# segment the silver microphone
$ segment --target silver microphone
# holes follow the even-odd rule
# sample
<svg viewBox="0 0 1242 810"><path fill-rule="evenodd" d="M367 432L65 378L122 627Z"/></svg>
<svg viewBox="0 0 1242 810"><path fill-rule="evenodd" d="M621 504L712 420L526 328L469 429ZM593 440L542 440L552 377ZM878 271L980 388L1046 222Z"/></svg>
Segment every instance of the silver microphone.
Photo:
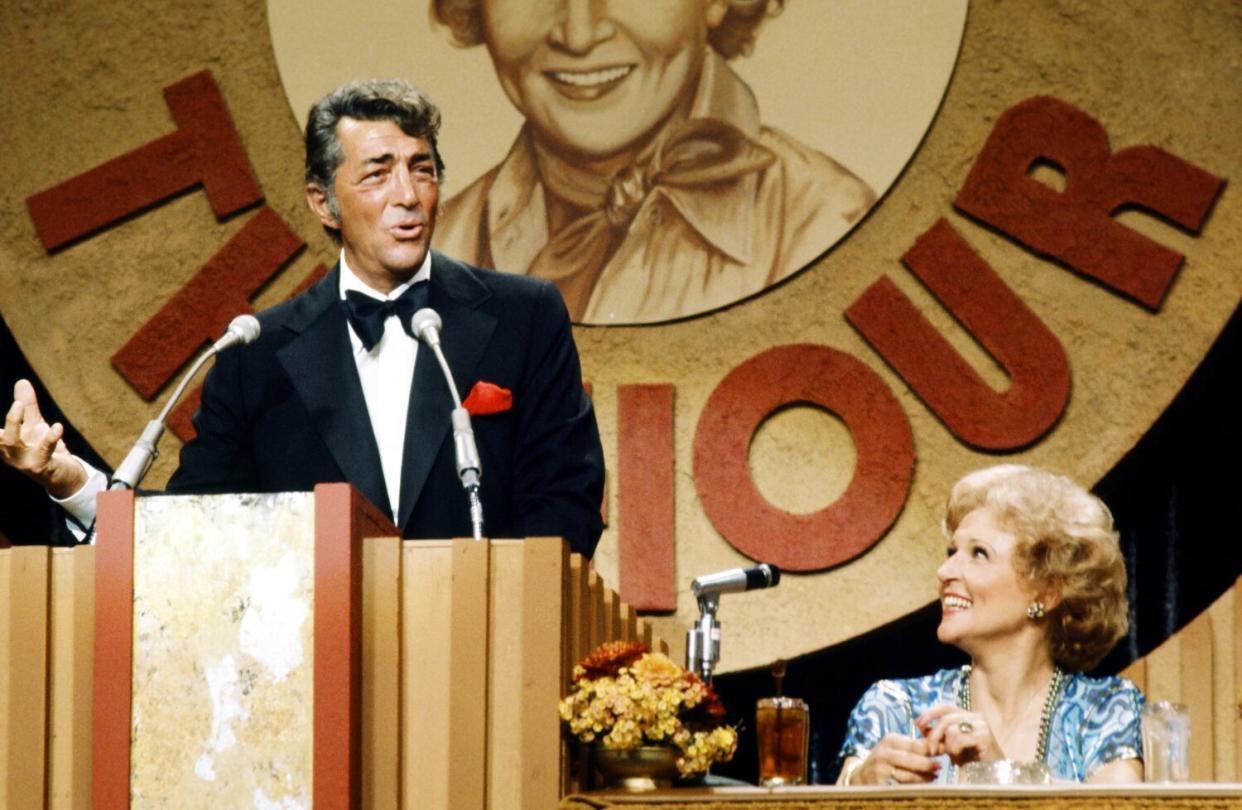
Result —
<svg viewBox="0 0 1242 810"><path fill-rule="evenodd" d="M747 591L775 586L780 580L780 570L777 566L765 563L751 568L736 568L713 574L700 576L691 582L692 593L698 598L707 594L718 594Z"/></svg>
<svg viewBox="0 0 1242 810"><path fill-rule="evenodd" d="M109 489L135 489L146 475L158 453L157 445L164 432L167 417L184 392L188 384L208 359L219 353L235 346L253 343L261 333L260 323L254 315L244 314L235 317L226 329L226 333L202 353L182 378L178 386L156 419L149 421L139 438L110 478Z"/></svg>
<svg viewBox="0 0 1242 810"><path fill-rule="evenodd" d="M751 568L738 568L698 577L691 582L691 589L698 602L700 613L699 621L687 632L686 649L686 667L710 684L721 650L721 628L716 616L721 594L767 588L779 583L781 571L777 566L765 563Z"/></svg>
<svg viewBox="0 0 1242 810"><path fill-rule="evenodd" d="M459 478L468 495L473 538L480 541L483 536L483 514L480 494L481 472L481 461L476 444L469 413L463 406L450 369L442 351L439 331L442 325L441 317L432 309L422 307L411 316L411 328L416 337L432 350L441 368L455 406L450 415L453 432L455 456Z"/></svg>

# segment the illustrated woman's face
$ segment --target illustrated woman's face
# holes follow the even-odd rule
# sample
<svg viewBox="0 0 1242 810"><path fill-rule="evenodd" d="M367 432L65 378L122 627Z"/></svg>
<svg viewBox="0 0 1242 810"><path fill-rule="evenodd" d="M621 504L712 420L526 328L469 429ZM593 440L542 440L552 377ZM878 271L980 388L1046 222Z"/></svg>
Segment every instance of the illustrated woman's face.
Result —
<svg viewBox="0 0 1242 810"><path fill-rule="evenodd" d="M589 159L601 159L638 151L678 107L690 104L702 69L708 30L720 23L727 9L725 0L483 0L484 38L503 89L534 130L536 137L555 151Z"/></svg>

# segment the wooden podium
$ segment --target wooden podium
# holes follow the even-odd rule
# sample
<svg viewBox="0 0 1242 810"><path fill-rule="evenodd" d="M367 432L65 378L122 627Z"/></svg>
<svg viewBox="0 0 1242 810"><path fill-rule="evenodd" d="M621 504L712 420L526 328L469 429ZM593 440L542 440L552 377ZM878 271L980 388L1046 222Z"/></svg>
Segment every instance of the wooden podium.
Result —
<svg viewBox="0 0 1242 810"><path fill-rule="evenodd" d="M555 705L567 688L573 662L604 640L652 640L650 629L602 583L586 562L554 537L504 541L401 541L395 528L351 487L333 483L309 493L203 496L139 496L123 491L100 496L97 545L75 549L21 548L0 551L0 807L235 807L396 808L548 808L584 785L570 767Z"/></svg>

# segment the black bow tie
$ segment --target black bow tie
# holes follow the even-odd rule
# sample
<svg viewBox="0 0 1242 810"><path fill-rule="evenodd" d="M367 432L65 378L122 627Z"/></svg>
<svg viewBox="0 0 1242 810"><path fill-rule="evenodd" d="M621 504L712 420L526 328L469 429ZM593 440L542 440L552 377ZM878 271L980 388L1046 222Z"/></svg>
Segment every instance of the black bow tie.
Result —
<svg viewBox="0 0 1242 810"><path fill-rule="evenodd" d="M412 285L396 299L381 300L357 291L346 291L344 300L350 324L368 352L378 343L384 332L384 324L388 317L396 315L407 334L414 338L410 318L416 311L427 306L427 281L419 281Z"/></svg>

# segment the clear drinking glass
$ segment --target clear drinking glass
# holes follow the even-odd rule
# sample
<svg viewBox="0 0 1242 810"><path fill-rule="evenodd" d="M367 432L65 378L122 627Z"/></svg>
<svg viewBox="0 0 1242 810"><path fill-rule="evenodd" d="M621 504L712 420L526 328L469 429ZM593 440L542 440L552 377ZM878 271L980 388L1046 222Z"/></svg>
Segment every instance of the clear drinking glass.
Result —
<svg viewBox="0 0 1242 810"><path fill-rule="evenodd" d="M1146 782L1186 782L1189 776L1190 719L1187 709L1184 705L1167 701L1147 702L1142 712L1142 729L1144 765L1144 777Z"/></svg>
<svg viewBox="0 0 1242 810"><path fill-rule="evenodd" d="M806 703L800 699L785 697L771 697L758 700L756 711L756 723L759 759L759 781L762 786L796 785L805 783L808 758L809 728L809 709Z"/></svg>

